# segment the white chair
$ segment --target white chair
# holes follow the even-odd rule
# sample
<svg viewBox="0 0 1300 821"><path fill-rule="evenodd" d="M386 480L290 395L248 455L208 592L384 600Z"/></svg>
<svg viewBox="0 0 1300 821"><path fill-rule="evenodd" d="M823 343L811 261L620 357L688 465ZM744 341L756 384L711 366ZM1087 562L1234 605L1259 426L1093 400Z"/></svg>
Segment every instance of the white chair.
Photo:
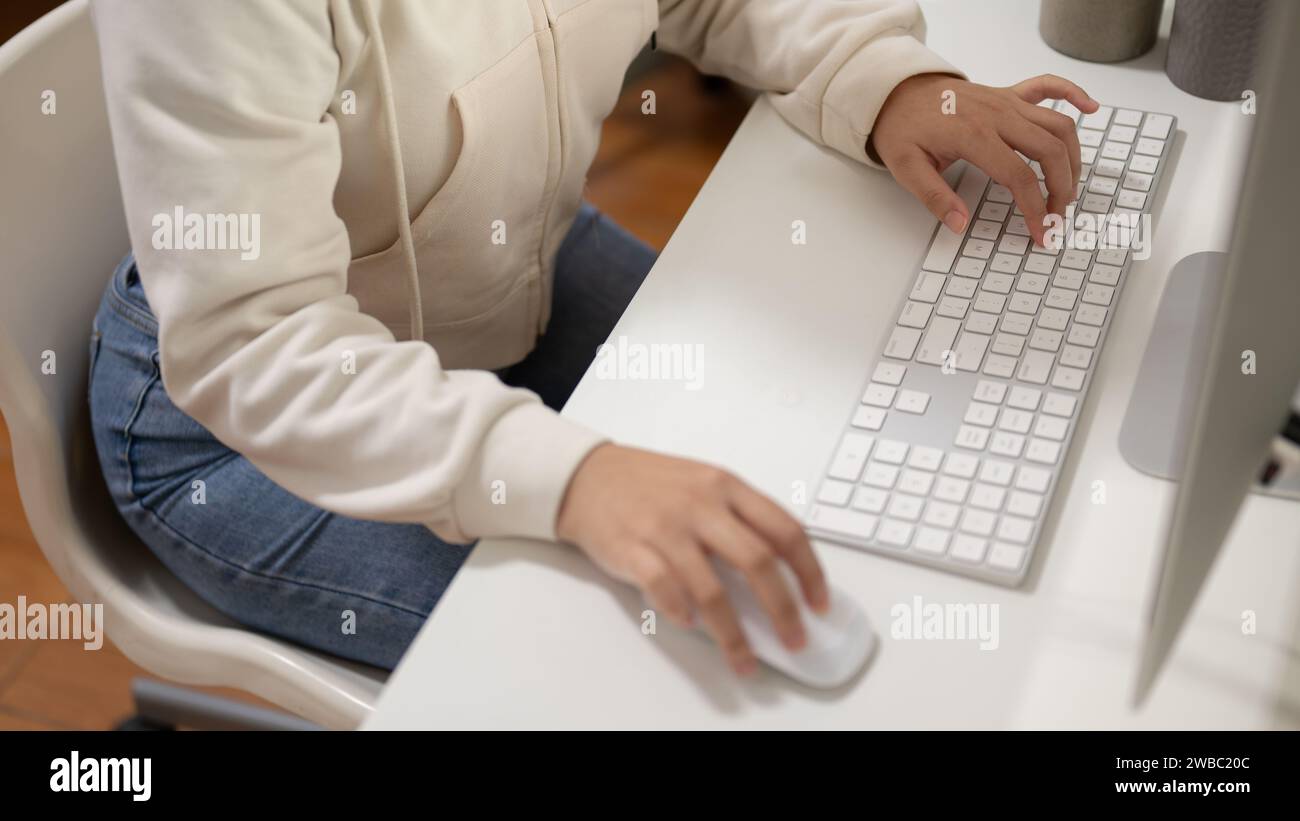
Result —
<svg viewBox="0 0 1300 821"><path fill-rule="evenodd" d="M20 495L31 527L49 563L78 601L104 604L105 632L130 659L155 674L184 684L226 686L251 692L306 719L331 728L354 728L370 713L386 678L385 671L348 663L244 630L193 595L136 539L116 513L101 476L89 430L86 397L89 327L111 270L129 248L103 98L98 50L85 0L72 0L42 18L0 48L0 315L0 405L10 429ZM45 351L55 352L55 374L42 373ZM54 114L42 113L47 91L53 92Z"/></svg>

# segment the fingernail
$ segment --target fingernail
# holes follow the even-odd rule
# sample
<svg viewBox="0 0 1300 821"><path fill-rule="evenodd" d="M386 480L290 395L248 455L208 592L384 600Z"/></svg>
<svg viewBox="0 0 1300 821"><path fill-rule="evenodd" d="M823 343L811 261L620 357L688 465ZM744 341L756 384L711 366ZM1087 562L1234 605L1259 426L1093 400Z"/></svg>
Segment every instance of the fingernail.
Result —
<svg viewBox="0 0 1300 821"><path fill-rule="evenodd" d="M966 221L964 216L959 211L951 210L944 218L944 223L949 229L955 233L962 233L966 226Z"/></svg>

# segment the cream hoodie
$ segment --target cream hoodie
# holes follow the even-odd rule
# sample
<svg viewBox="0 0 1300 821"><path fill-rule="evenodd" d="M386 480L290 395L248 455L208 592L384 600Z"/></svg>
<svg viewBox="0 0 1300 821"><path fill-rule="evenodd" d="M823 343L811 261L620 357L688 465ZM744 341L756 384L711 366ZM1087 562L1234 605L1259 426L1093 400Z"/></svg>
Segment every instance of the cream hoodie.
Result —
<svg viewBox="0 0 1300 821"><path fill-rule="evenodd" d="M505 387L490 371L522 360L548 322L554 254L576 215L587 171L629 63L655 31L659 48L684 55L701 68L771 92L777 110L807 136L866 164L865 142L881 104L897 82L918 73L955 71L921 44L922 15L908 0L92 0L115 150L130 234L145 291L158 321L162 380L173 402L281 486L324 509L363 519L422 523L449 541L507 534L552 539L558 507L574 469L603 437L546 409L531 392ZM240 217L259 228L257 249L230 236ZM176 215L205 225L176 249ZM221 215L234 217L224 243L215 229Z"/></svg>

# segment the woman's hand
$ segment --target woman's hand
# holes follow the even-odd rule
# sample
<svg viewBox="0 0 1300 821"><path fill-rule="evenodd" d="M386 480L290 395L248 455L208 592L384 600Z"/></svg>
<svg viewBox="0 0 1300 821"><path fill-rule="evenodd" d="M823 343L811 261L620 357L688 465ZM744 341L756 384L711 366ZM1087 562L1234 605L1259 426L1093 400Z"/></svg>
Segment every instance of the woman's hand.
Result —
<svg viewBox="0 0 1300 821"><path fill-rule="evenodd" d="M789 565L800 582L803 596L816 612L826 612L830 595L820 567L800 524L776 504L723 470L694 462L607 443L594 449L573 475L557 520L558 538L579 546L604 572L640 588L652 606L680 625L692 625L696 614L724 652L732 668L747 676L757 665L731 605L708 557L713 555L739 570L772 620L783 643L794 651L804 646L805 636L794 596L779 571L781 561Z"/></svg>
<svg viewBox="0 0 1300 821"><path fill-rule="evenodd" d="M903 81L891 92L878 116L869 143L894 177L952 231L961 233L972 217L963 202L939 174L958 159L965 159L1011 190L1036 244L1043 245L1047 212L1064 216L1067 205L1074 201L1081 168L1080 151L1074 123L1069 117L1036 105L1041 99L1065 99L1087 114L1096 111L1099 105L1074 83L1051 75L1038 76L1005 89L982 86L947 75L918 75ZM1045 206L1035 174L1015 151L1040 163L1049 195Z"/></svg>

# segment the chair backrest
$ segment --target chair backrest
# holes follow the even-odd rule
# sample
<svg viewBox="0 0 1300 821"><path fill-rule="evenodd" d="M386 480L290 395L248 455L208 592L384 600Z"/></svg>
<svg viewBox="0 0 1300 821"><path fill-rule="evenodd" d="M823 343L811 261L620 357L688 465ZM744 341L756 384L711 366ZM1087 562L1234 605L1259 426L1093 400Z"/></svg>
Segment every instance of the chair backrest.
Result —
<svg viewBox="0 0 1300 821"><path fill-rule="evenodd" d="M78 601L104 604L106 633L133 660L153 672L181 682L241 687L328 727L354 727L369 713L387 675L384 671L339 660L243 630L183 586L130 531L115 510L101 474L90 431L86 397L90 327L108 277L129 246L104 101L98 49L85 0L70 0L0 47L0 323L0 405L10 429L18 486L28 521L48 561Z"/></svg>
<svg viewBox="0 0 1300 821"><path fill-rule="evenodd" d="M103 489L86 422L86 383L90 324L113 265L129 248L101 85L98 51L85 0L56 9L0 48L0 179L0 403L9 424L23 504L46 557L76 596L88 598L98 593L84 576L80 560L68 553L87 543L76 530L75 500L102 512Z"/></svg>

